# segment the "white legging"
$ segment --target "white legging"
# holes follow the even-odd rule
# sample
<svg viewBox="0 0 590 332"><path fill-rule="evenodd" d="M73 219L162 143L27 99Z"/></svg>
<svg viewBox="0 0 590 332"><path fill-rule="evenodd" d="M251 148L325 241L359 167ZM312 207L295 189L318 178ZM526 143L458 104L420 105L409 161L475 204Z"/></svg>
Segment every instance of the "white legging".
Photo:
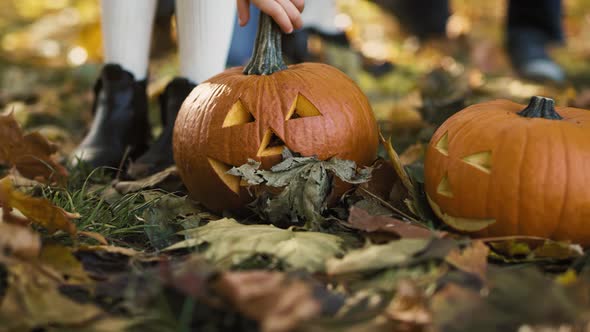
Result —
<svg viewBox="0 0 590 332"><path fill-rule="evenodd" d="M335 25L335 18L338 12L335 0L308 0L305 5L305 9L302 14L302 17L305 27L313 27L325 33L335 34L343 31Z"/></svg>
<svg viewBox="0 0 590 332"><path fill-rule="evenodd" d="M230 45L236 7L236 2L232 0L176 0L176 11L179 47L180 76L187 78L195 83L199 83L224 70L225 65ZM103 45L105 63L116 63L134 75L138 81L147 77L151 36L156 8L156 0L101 0Z"/></svg>

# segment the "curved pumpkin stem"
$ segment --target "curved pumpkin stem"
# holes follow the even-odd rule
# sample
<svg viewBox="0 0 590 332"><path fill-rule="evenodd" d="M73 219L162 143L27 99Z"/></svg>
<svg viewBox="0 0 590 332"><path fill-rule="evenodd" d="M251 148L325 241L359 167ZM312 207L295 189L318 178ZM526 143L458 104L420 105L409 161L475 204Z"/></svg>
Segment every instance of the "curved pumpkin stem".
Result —
<svg viewBox="0 0 590 332"><path fill-rule="evenodd" d="M533 96L530 101L527 107L521 111L517 113L519 115L523 117L532 118L540 118L552 120L559 120L563 119L557 112L554 107L554 100L549 98L537 96Z"/></svg>
<svg viewBox="0 0 590 332"><path fill-rule="evenodd" d="M269 15L262 13L261 12L253 56L248 64L244 69L243 73L247 75L269 75L282 70L287 69L282 56L281 38L282 34L278 26Z"/></svg>

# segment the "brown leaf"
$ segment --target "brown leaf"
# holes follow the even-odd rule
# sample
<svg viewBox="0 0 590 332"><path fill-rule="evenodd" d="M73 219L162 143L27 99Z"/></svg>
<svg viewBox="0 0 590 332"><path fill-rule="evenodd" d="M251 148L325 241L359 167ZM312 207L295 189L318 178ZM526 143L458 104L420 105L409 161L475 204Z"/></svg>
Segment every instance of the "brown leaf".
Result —
<svg viewBox="0 0 590 332"><path fill-rule="evenodd" d="M119 182L114 185L115 189L121 194L125 194L158 187L171 192L178 190L182 185L176 166L172 166L162 171L154 174L148 177L134 181L123 181Z"/></svg>
<svg viewBox="0 0 590 332"><path fill-rule="evenodd" d="M409 280L401 280L396 287L396 293L395 297L386 310L386 314L390 319L412 325L424 325L429 324L432 320L431 314L428 308L427 299L422 290L413 282Z"/></svg>
<svg viewBox="0 0 590 332"><path fill-rule="evenodd" d="M97 251L101 251L114 254L119 254L124 256L133 257L140 255L141 253L133 249L129 248L121 247L106 245L96 245L94 246L79 246L77 251L86 251L90 252Z"/></svg>
<svg viewBox="0 0 590 332"><path fill-rule="evenodd" d="M348 226L360 230L371 233L374 232L381 232L390 233L402 238L422 238L427 239L438 235L438 234L426 228L408 223L401 220L385 216L373 216L361 209L353 206L350 210L348 221Z"/></svg>
<svg viewBox="0 0 590 332"><path fill-rule="evenodd" d="M27 227L23 227L23 226L0 222L0 255L4 255L8 252L15 256L23 258L33 258L39 255L41 244L39 234L32 231Z"/></svg>
<svg viewBox="0 0 590 332"><path fill-rule="evenodd" d="M73 236L76 234L76 227L71 220L79 217L79 215L70 213L58 207L54 206L51 202L46 199L40 198L35 198L27 195L14 189L11 177L6 177L0 180L0 206L4 211L3 219L7 220L10 215L13 208L19 211L31 222L44 227L51 233L61 230Z"/></svg>
<svg viewBox="0 0 590 332"><path fill-rule="evenodd" d="M86 231L78 231L78 235L81 236L83 236L94 239L95 240L101 245L107 246L108 244L108 242L106 238L102 235L96 232Z"/></svg>
<svg viewBox="0 0 590 332"><path fill-rule="evenodd" d="M457 249L453 250L447 255L446 260L448 263L463 271L477 276L484 282L486 281L487 263L487 258L490 248L481 241L474 241L472 245L462 251L462 252Z"/></svg>
<svg viewBox="0 0 590 332"><path fill-rule="evenodd" d="M366 183L360 185L361 188L366 188L366 190L383 200L388 201L392 190L395 184L400 183L399 178L390 162L379 158L372 166L373 170L370 180Z"/></svg>
<svg viewBox="0 0 590 332"><path fill-rule="evenodd" d="M413 163L425 156L426 146L423 144L414 144L407 148L399 157L400 161L402 165L408 165Z"/></svg>
<svg viewBox="0 0 590 332"><path fill-rule="evenodd" d="M436 331L443 331L452 330L448 328L458 325L464 329L454 329L454 331L471 331L465 328L462 324L465 315L464 312L470 313L469 308L479 308L483 306L484 302L480 293L472 289L462 287L453 283L448 283L431 298L430 307L433 314L433 324Z"/></svg>
<svg viewBox="0 0 590 332"><path fill-rule="evenodd" d="M318 315L321 310L321 305L314 299L312 288L301 280L292 279L282 273L261 271L225 273L217 283L215 288L222 294L244 315L260 322L261 330L265 332L283 332L292 331L302 322Z"/></svg>
<svg viewBox="0 0 590 332"><path fill-rule="evenodd" d="M49 142L40 134L36 132L24 135L20 126L14 118L13 113L6 115L0 115L0 150L0 163L4 163L15 167L24 176L28 178L35 179L40 178L47 181L64 180L68 174L67 170L55 160L53 156L57 151L57 147L53 144Z"/></svg>

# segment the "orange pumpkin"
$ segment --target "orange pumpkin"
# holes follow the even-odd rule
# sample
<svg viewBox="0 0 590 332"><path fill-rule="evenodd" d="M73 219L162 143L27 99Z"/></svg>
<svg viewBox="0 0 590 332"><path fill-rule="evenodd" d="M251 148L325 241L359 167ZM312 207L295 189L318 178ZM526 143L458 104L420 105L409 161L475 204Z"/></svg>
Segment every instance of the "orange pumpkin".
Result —
<svg viewBox="0 0 590 332"><path fill-rule="evenodd" d="M552 99L534 96L527 107L505 100L498 100L474 105L463 110L448 119L435 133L427 149L425 164L425 189L432 208L443 221L452 227L462 231L473 232L479 236L502 236L519 235L536 236L558 240L568 240L585 245L590 245L590 111L572 108L555 108Z"/></svg>
<svg viewBox="0 0 590 332"><path fill-rule="evenodd" d="M268 16L262 14L253 58L247 67L230 69L198 85L186 99L176 120L173 141L174 157L181 177L192 197L214 211L239 207L253 199L239 178L226 174L231 167L243 165L250 159L260 161L265 169L281 161L281 153L285 147L304 156L316 156L321 159L335 157L352 160L361 165L367 165L375 161L378 142L378 129L368 100L354 82L339 70L325 64L307 63L287 67L283 62L280 46L280 31Z"/></svg>

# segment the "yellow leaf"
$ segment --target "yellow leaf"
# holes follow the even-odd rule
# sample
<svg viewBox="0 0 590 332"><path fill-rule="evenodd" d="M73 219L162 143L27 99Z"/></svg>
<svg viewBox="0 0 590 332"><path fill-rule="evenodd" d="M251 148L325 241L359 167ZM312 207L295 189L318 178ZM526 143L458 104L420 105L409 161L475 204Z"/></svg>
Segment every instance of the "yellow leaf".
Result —
<svg viewBox="0 0 590 332"><path fill-rule="evenodd" d="M9 213L13 207L22 213L29 221L45 228L51 233L61 230L68 233L73 236L77 232L76 227L71 220L79 217L79 215L70 213L60 208L55 206L47 199L31 197L21 192L15 190L13 186L11 177L6 177L0 180L0 205L4 210L4 214ZM7 219L6 215L2 218Z"/></svg>
<svg viewBox="0 0 590 332"><path fill-rule="evenodd" d="M578 282L578 277L576 272L575 270L570 268L565 272L557 276L555 280L558 284L560 284L564 286L573 285L577 280Z"/></svg>
<svg viewBox="0 0 590 332"><path fill-rule="evenodd" d="M51 244L43 246L39 259L41 263L52 268L63 277L64 281L67 281L68 284L85 284L90 282L90 279L84 269L81 262L73 255L71 248L57 244Z"/></svg>
<svg viewBox="0 0 590 332"><path fill-rule="evenodd" d="M7 279L8 287L0 305L0 325L7 331L28 331L36 329L44 330L50 327L79 327L95 320L104 315L103 311L93 304L85 303L79 303L63 295L59 289L61 282L43 272L39 266L26 263L12 263L7 266L8 274Z"/></svg>
<svg viewBox="0 0 590 332"><path fill-rule="evenodd" d="M404 169L401 161L399 156L392 146L390 139L385 139L381 133L380 136L381 141L385 148L393 166L402 183L411 195L415 194L415 190L413 185L408 174Z"/></svg>

